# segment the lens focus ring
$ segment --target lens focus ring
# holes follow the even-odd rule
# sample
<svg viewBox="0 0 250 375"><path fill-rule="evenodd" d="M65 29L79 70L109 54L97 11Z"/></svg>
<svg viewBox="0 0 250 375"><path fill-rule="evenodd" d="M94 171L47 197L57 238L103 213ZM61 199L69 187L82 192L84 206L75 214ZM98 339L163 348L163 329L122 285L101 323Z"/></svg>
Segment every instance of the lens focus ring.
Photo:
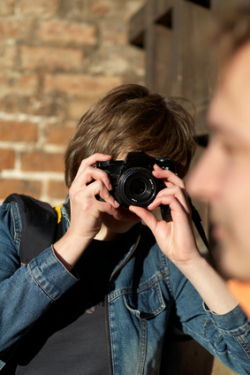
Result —
<svg viewBox="0 0 250 375"><path fill-rule="evenodd" d="M126 170L120 178L118 185L118 189L119 195L126 206L132 205L144 207L148 206L154 199L157 193L157 185L155 180L150 170L140 167L134 167Z"/></svg>

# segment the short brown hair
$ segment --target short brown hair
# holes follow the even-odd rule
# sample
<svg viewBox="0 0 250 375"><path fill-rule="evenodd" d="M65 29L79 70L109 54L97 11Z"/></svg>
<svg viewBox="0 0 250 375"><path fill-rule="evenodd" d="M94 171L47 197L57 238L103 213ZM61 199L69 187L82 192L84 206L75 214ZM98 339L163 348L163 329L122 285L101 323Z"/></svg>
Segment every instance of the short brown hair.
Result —
<svg viewBox="0 0 250 375"><path fill-rule="evenodd" d="M222 64L225 64L242 46L250 42L250 5L242 5L235 8L224 9L222 14L221 12L216 21L214 33L212 38L214 43L218 48L221 59Z"/></svg>
<svg viewBox="0 0 250 375"><path fill-rule="evenodd" d="M83 115L69 144L65 156L65 164L66 168L65 175L66 185L70 187L82 160L87 157L97 152L111 155L114 160L121 154L131 151L143 151L156 157L163 156L168 156L181 165L178 172L183 177L187 171L195 149L194 132L194 124L192 116L177 101L170 97L164 98L158 94L150 93L147 88L134 84L122 85L110 91L102 98L98 101Z"/></svg>

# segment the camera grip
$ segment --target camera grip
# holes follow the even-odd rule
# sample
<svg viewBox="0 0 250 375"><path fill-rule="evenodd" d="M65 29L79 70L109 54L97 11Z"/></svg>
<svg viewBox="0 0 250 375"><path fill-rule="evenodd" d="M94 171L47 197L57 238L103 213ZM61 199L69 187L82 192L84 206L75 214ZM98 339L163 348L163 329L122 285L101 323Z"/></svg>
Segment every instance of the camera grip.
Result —
<svg viewBox="0 0 250 375"><path fill-rule="evenodd" d="M170 205L162 205L160 206L161 210L161 214L164 221L165 220L167 222L173 221L172 220L171 214L171 210L169 206Z"/></svg>

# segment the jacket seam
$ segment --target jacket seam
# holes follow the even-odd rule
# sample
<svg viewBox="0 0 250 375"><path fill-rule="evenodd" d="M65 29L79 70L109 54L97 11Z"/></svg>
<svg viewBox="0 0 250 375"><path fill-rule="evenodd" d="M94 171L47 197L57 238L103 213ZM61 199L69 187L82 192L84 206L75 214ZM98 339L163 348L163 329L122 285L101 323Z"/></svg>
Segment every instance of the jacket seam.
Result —
<svg viewBox="0 0 250 375"><path fill-rule="evenodd" d="M11 214L14 227L14 242L17 249L18 254L19 256L19 252L21 240L21 236L22 228L21 217L18 204L19 203L13 202L10 203L11 210Z"/></svg>
<svg viewBox="0 0 250 375"><path fill-rule="evenodd" d="M222 329L217 326L216 322L214 322L214 324L216 328L222 335L226 335L230 337L239 337L245 334L246 333L250 331L249 323L244 324L243 326L236 329L235 328L230 330L231 329Z"/></svg>
<svg viewBox="0 0 250 375"><path fill-rule="evenodd" d="M133 287L122 289L118 291L113 294L108 296L108 301L111 302L117 298L122 295L129 294L135 292L135 293L139 293L147 289L152 286L159 281L166 278L166 274L161 274L156 276L152 279L146 283L144 283L141 287L134 290Z"/></svg>
<svg viewBox="0 0 250 375"><path fill-rule="evenodd" d="M169 269L168 259L164 254L164 258L166 261L166 267L168 271L166 275L165 279L167 286L172 298L174 297L173 292L172 282L171 279Z"/></svg>
<svg viewBox="0 0 250 375"><path fill-rule="evenodd" d="M27 266L30 272L34 282L38 285L49 298L53 301L55 301L55 299L46 291L42 285L36 278L29 264Z"/></svg>
<svg viewBox="0 0 250 375"><path fill-rule="evenodd" d="M142 375L143 374L143 370L145 365L146 347L147 339L147 323L145 319L142 319L141 324L141 330L143 333L142 343L141 348L140 361L138 375Z"/></svg>
<svg viewBox="0 0 250 375"><path fill-rule="evenodd" d="M250 349L249 347L242 338L241 336L236 336L235 338L236 340L243 349L246 354L248 357L249 359L250 357Z"/></svg>

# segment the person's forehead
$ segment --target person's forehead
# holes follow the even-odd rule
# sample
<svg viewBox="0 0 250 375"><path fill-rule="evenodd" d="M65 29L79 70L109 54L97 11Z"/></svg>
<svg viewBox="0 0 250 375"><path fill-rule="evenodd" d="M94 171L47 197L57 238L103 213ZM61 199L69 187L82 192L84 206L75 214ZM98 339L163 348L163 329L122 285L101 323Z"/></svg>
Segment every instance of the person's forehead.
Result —
<svg viewBox="0 0 250 375"><path fill-rule="evenodd" d="M228 63L221 82L218 87L216 92L210 104L208 112L208 123L210 128L222 132L228 132L237 135L241 134L250 140L250 42L238 52L232 60Z"/></svg>

